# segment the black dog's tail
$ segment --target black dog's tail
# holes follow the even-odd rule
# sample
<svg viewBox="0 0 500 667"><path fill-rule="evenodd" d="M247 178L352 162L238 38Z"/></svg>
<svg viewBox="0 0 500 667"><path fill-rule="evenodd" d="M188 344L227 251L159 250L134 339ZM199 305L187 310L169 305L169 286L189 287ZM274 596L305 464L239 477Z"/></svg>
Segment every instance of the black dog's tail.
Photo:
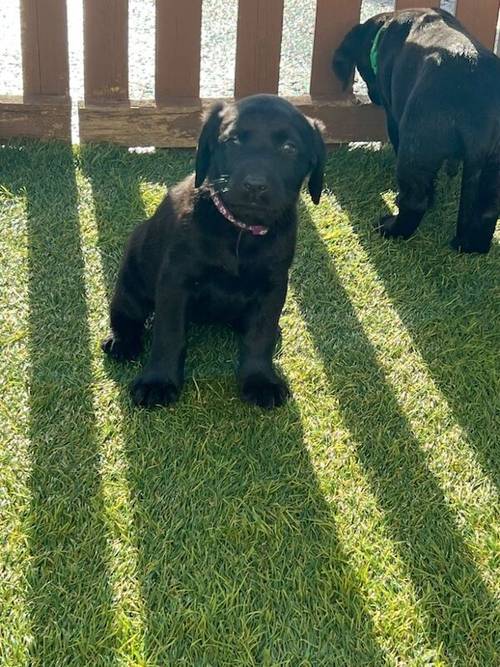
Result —
<svg viewBox="0 0 500 667"><path fill-rule="evenodd" d="M461 192L457 228L457 234L454 245L460 250L483 253L488 252L498 218L500 214L500 150L495 155L489 156L481 162L465 159L463 168Z"/></svg>
<svg viewBox="0 0 500 667"><path fill-rule="evenodd" d="M343 90L346 90L353 77L356 64L356 57L364 30L362 23L352 28L342 41L340 45L333 54L332 63L332 68L335 74L342 84Z"/></svg>
<svg viewBox="0 0 500 667"><path fill-rule="evenodd" d="M388 23L393 17L393 12L385 12L369 19L363 23L354 26L346 35L339 46L334 52L332 60L332 68L335 74L342 84L345 91L353 79L354 70L358 62L364 58L368 58L371 46L376 35L382 26Z"/></svg>

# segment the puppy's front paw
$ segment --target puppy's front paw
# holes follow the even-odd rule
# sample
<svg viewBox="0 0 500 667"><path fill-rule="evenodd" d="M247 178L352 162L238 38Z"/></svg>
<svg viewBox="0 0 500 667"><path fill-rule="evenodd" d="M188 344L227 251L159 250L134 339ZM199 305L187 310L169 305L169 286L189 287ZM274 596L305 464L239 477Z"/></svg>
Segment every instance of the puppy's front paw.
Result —
<svg viewBox="0 0 500 667"><path fill-rule="evenodd" d="M139 356L141 349L141 343L140 339L126 339L119 337L112 333L101 343L101 349L110 357L118 361L129 361L135 359Z"/></svg>
<svg viewBox="0 0 500 667"><path fill-rule="evenodd" d="M256 374L245 378L241 383L241 396L243 400L263 408L269 409L282 405L287 399L290 393L288 387L285 382L276 376L273 380L261 375Z"/></svg>
<svg viewBox="0 0 500 667"><path fill-rule="evenodd" d="M140 376L133 382L131 389L132 399L135 405L149 408L157 406L164 406L172 404L179 398L180 392L180 388L171 381L158 380Z"/></svg>
<svg viewBox="0 0 500 667"><path fill-rule="evenodd" d="M409 239L415 228L413 227L410 232L403 224L402 226L399 216L395 215L387 215L380 218L380 220L375 224L375 228L380 234L386 238L396 238Z"/></svg>
<svg viewBox="0 0 500 667"><path fill-rule="evenodd" d="M381 217L375 225L375 229L383 236L387 238L392 238L397 237L402 235L398 233L397 224L398 216L394 215L387 215Z"/></svg>

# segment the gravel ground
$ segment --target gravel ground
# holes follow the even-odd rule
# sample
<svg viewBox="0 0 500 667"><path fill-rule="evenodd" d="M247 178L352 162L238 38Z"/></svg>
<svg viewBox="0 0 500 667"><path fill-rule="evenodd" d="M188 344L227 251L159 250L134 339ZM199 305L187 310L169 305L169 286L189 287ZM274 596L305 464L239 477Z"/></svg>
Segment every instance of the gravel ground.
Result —
<svg viewBox="0 0 500 667"><path fill-rule="evenodd" d="M236 24L238 0L203 0L201 80L200 89L202 97L217 97L230 96L233 90L236 41ZM283 95L298 95L307 93L312 52L316 0L285 0L281 67L279 92ZM152 97L154 88L154 0L129 0L130 13L129 28L129 86L132 99ZM22 94L19 6L19 0L0 0L0 26L8 26L8 30L4 29L0 46L0 94ZM82 30L82 0L68 0L68 8L71 90L74 101L83 97ZM362 19L393 7L393 0L364 0L362 8ZM454 12L455 0L441 1L442 6ZM362 86L358 84L357 90L362 91Z"/></svg>

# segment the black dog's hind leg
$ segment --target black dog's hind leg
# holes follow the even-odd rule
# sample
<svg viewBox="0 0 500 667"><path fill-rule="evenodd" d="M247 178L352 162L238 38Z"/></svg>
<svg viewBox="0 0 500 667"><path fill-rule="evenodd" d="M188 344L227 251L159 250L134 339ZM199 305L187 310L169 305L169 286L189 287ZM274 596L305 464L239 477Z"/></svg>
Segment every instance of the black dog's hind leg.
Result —
<svg viewBox="0 0 500 667"><path fill-rule="evenodd" d="M142 348L142 341L145 321L153 309L153 303L140 292L141 280L130 259L126 257L120 270L114 294L111 302L110 311L111 334L103 341L101 347L106 354L119 361L128 361L138 357Z"/></svg>
<svg viewBox="0 0 500 667"><path fill-rule="evenodd" d="M119 302L111 305L110 311L111 333L101 344L102 350L111 357L119 361L129 361L137 358L141 352L144 327L149 312L143 311L142 317L130 317Z"/></svg>
<svg viewBox="0 0 500 667"><path fill-rule="evenodd" d="M450 243L453 248L460 251L470 253L474 252L485 253L489 251L498 218L500 214L500 159L481 166L465 163L463 173L460 204L458 218L456 236Z"/></svg>
<svg viewBox="0 0 500 667"><path fill-rule="evenodd" d="M286 272L279 284L259 302L248 316L244 325L240 345L240 359L238 373L238 382L241 396L243 400L257 405L263 408L271 408L279 406L285 402L289 394L289 389L283 379L279 377L273 367L273 354L279 334L279 327L278 323L286 296L288 277Z"/></svg>
<svg viewBox="0 0 500 667"><path fill-rule="evenodd" d="M392 116L386 108L386 118L387 132L392 145L394 150L397 156L399 149L399 128L397 123Z"/></svg>
<svg viewBox="0 0 500 667"><path fill-rule="evenodd" d="M397 167L397 180L399 191L397 202L399 210L399 214L385 216L380 220L377 226L378 231L385 237L396 237L407 239L415 232L425 213L432 204L434 196L434 182L440 163L431 164L427 162L419 164L414 155L410 157L400 149L398 156Z"/></svg>
<svg viewBox="0 0 500 667"><path fill-rule="evenodd" d="M179 396L184 378L184 365L186 354L186 332L187 324L186 311L188 299L187 292L178 275L174 276L171 272L166 272L161 277L157 287L156 298L155 316L153 324L153 337L150 358L141 375L137 377L132 386L132 397L135 404L147 407L153 407L159 405L168 405L176 401Z"/></svg>

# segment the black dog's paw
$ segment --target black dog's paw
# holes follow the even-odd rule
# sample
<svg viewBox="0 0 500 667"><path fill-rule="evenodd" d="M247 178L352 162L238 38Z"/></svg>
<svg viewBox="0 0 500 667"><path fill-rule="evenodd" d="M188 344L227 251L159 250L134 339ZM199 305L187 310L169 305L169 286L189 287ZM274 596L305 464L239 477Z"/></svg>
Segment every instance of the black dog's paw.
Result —
<svg viewBox="0 0 500 667"><path fill-rule="evenodd" d="M141 350L141 343L139 339L129 339L129 340L118 337L112 333L101 343L101 349L110 357L118 361L128 361L136 359L139 355Z"/></svg>
<svg viewBox="0 0 500 667"><path fill-rule="evenodd" d="M180 388L171 381L149 379L140 375L132 384L131 389L132 399L135 405L149 408L157 406L163 406L170 405L176 402L180 394Z"/></svg>
<svg viewBox="0 0 500 667"><path fill-rule="evenodd" d="M469 253L476 253L485 254L489 252L491 244L490 240L481 242L482 241L471 242L466 239L461 239L456 236L450 241L449 245L452 249L458 252Z"/></svg>
<svg viewBox="0 0 500 667"><path fill-rule="evenodd" d="M241 387L241 396L243 400L263 408L269 409L281 406L287 399L290 393L288 387L285 382L276 376L273 380L261 375L253 375L242 380Z"/></svg>
<svg viewBox="0 0 500 667"><path fill-rule="evenodd" d="M408 239L412 234L401 229L399 222L399 216L395 215L387 215L381 217L378 222L374 225L376 230L385 238L397 238Z"/></svg>

